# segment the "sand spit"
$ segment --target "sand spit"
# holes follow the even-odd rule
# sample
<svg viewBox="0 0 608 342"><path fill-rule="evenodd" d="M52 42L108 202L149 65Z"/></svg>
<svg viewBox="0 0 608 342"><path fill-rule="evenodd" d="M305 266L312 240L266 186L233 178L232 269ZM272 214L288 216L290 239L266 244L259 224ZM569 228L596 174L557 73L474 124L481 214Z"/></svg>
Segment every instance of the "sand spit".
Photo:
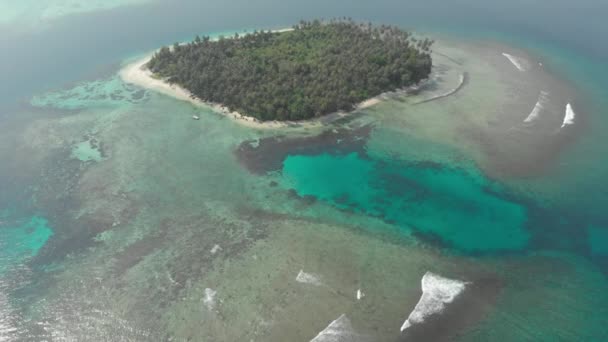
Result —
<svg viewBox="0 0 608 342"><path fill-rule="evenodd" d="M221 105L202 101L193 96L188 90L175 84L171 84L160 79L154 77L152 72L146 66L152 57L151 55L126 66L119 73L122 80L127 83L139 86L146 89L155 91L180 100L189 102L196 106L210 108L217 112L222 114L244 125L254 128L278 128L287 126L287 123L277 122L261 122L251 117L244 116L237 112L231 112Z"/></svg>
<svg viewBox="0 0 608 342"><path fill-rule="evenodd" d="M566 106L566 109L564 119L561 128L564 128L565 126L574 124L574 121L576 114L573 110L572 106L569 102Z"/></svg>
<svg viewBox="0 0 608 342"><path fill-rule="evenodd" d="M537 119L540 113L544 108L544 107L548 101L548 97L549 93L545 91L541 91L537 102L535 106L529 115L524 120L525 123L530 123Z"/></svg>
<svg viewBox="0 0 608 342"><path fill-rule="evenodd" d="M517 57L507 53L502 53L502 55L508 59L519 71L526 71L528 68L527 62L523 59L519 57Z"/></svg>
<svg viewBox="0 0 608 342"><path fill-rule="evenodd" d="M442 277L431 272L426 272L421 281L422 291L423 292L421 298L400 329L402 332L413 325L423 323L427 317L441 313L449 303L453 302L465 289L468 283L457 280L450 279Z"/></svg>
<svg viewBox="0 0 608 342"><path fill-rule="evenodd" d="M431 97L431 98L415 103L417 105L437 100L443 98L448 97L454 94L460 90L464 85L466 81L467 77L467 73L465 72L459 75L459 82L457 86L446 93Z"/></svg>

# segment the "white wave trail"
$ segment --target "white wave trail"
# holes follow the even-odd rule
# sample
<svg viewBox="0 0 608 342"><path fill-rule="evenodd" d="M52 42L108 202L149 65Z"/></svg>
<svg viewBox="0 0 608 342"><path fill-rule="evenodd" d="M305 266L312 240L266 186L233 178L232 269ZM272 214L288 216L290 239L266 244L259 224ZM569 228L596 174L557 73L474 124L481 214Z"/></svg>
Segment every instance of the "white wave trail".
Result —
<svg viewBox="0 0 608 342"><path fill-rule="evenodd" d="M354 330L350 321L343 313L339 318L333 321L313 339L309 342L351 342L360 341L364 340L361 335L357 334Z"/></svg>
<svg viewBox="0 0 608 342"><path fill-rule="evenodd" d="M563 122L561 128L563 128L568 125L574 124L575 115L576 115L570 103L569 102L566 106L566 110Z"/></svg>
<svg viewBox="0 0 608 342"><path fill-rule="evenodd" d="M419 301L402 326L400 331L403 331L415 324L422 323L429 316L441 313L445 309L446 305L450 303L466 289L467 282L445 278L430 272L426 272L421 281L422 289L423 293Z"/></svg>
<svg viewBox="0 0 608 342"><path fill-rule="evenodd" d="M544 91L541 91L537 102L531 113L528 115L524 121L525 123L529 123L537 119L542 109L544 109L544 105L548 102L548 97L549 93Z"/></svg>
<svg viewBox="0 0 608 342"><path fill-rule="evenodd" d="M218 292L210 288L206 288L204 291L204 296L203 303L207 308L208 310L212 311L215 307L216 302L215 298Z"/></svg>
<svg viewBox="0 0 608 342"><path fill-rule="evenodd" d="M502 53L502 55L508 59L519 71L526 71L527 67L527 64L525 60L521 58L511 55L507 53Z"/></svg>
<svg viewBox="0 0 608 342"><path fill-rule="evenodd" d="M303 272L305 271L301 270L300 271L297 276L296 279L297 282L319 286L324 285L321 281L319 276L314 274Z"/></svg>

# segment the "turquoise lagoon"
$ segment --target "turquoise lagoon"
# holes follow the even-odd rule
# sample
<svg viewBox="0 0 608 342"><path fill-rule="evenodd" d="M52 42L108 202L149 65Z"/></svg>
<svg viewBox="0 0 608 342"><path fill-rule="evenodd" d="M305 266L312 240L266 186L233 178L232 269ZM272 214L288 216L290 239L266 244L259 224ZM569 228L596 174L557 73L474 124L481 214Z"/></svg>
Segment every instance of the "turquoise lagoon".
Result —
<svg viewBox="0 0 608 342"><path fill-rule="evenodd" d="M450 247L466 252L488 252L518 250L526 248L529 240L529 233L525 228L527 218L525 206L500 197L500 192L492 191L488 181L478 174L472 175L440 165L421 166L417 165L393 165L362 158L355 153L344 156L332 156L328 154L313 156L290 156L284 161L283 174L288 185L294 187L301 196L313 196L344 209L352 208L372 216L376 216L403 227L408 232L424 233L438 237Z"/></svg>

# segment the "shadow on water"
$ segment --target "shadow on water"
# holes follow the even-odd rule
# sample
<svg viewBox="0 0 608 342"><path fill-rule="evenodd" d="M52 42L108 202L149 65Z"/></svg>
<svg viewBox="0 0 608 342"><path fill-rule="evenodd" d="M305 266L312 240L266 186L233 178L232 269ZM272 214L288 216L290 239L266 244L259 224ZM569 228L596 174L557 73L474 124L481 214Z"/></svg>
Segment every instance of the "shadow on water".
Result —
<svg viewBox="0 0 608 342"><path fill-rule="evenodd" d="M328 153L344 155L355 152L365 156L365 145L372 129L371 124L352 129L346 128L339 128L331 130L325 130L320 135L291 138L283 136L275 136L253 141L246 141L240 144L234 152L240 162L246 169L255 174L262 175L274 171L278 171L282 169L284 160L291 154L314 155L321 153Z"/></svg>

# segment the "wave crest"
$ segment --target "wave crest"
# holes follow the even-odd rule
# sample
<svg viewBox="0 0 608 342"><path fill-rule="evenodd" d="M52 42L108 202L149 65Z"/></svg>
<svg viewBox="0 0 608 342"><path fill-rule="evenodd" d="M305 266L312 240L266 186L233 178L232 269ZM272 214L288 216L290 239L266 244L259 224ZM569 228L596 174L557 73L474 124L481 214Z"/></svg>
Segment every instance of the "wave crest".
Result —
<svg viewBox="0 0 608 342"><path fill-rule="evenodd" d="M574 124L574 122L576 114L573 110L573 109L570 103L569 102L566 106L566 109L564 119L561 128L564 128L565 126Z"/></svg>
<svg viewBox="0 0 608 342"><path fill-rule="evenodd" d="M357 334L354 330L350 321L343 313L339 318L333 321L313 339L309 342L345 342L368 341L364 336Z"/></svg>
<svg viewBox="0 0 608 342"><path fill-rule="evenodd" d="M300 283L310 284L312 285L319 286L323 285L323 284L319 276L311 273L307 273L302 270L301 269L296 278L296 281Z"/></svg>
<svg viewBox="0 0 608 342"><path fill-rule="evenodd" d="M206 306L209 311L213 311L215 307L216 302L215 298L218 292L210 288L206 288L204 291L204 295L203 304Z"/></svg>
<svg viewBox="0 0 608 342"><path fill-rule="evenodd" d="M529 123L537 119L540 113L544 108L545 104L549 101L548 97L549 93L545 91L541 91L537 102L531 113L528 115L524 121L525 123Z"/></svg>
<svg viewBox="0 0 608 342"><path fill-rule="evenodd" d="M445 309L446 305L450 303L464 291L468 283L463 281L446 278L430 272L426 272L421 281L422 289L422 295L419 301L402 326L400 331L403 331L415 324L419 324L425 321L427 317L440 313Z"/></svg>
<svg viewBox="0 0 608 342"><path fill-rule="evenodd" d="M508 59L519 71L526 71L528 68L528 63L525 59L506 53L502 53L502 55Z"/></svg>

